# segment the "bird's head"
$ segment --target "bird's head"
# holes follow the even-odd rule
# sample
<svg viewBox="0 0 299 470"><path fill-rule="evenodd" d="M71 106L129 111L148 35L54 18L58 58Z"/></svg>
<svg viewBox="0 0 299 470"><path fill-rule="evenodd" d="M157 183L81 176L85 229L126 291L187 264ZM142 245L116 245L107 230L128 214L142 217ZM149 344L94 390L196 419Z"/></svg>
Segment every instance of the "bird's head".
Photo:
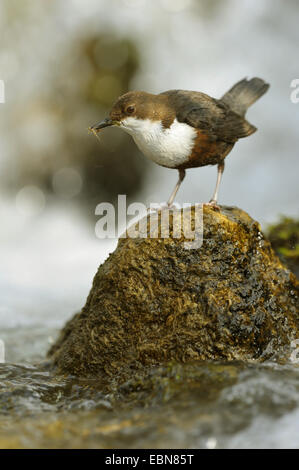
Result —
<svg viewBox="0 0 299 470"><path fill-rule="evenodd" d="M156 95L141 91L131 91L121 96L114 104L107 118L90 128L93 132L97 132L106 127L113 126L118 126L122 128L130 134L138 133L142 126L140 126L140 122L145 120L158 121L163 121L171 116L171 122L173 119L172 113L170 110L166 97L162 95Z"/></svg>

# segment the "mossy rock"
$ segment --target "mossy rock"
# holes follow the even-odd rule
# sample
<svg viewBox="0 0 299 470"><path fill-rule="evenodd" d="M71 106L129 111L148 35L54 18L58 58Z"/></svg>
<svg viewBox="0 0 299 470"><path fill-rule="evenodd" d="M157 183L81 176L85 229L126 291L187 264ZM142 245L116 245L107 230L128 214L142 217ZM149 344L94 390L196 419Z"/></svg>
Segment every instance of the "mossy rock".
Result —
<svg viewBox="0 0 299 470"><path fill-rule="evenodd" d="M238 208L221 207L219 211L204 205L203 218L203 245L196 249L186 249L184 236L175 239L173 235L178 218L172 217L169 238L120 238L117 248L99 268L85 306L63 329L57 341L50 350L49 355L58 372L84 376L97 376L120 383L148 367L166 364L170 361L181 363L199 361L263 361L267 359L287 360L290 355L290 342L298 337L299 315L299 282L274 253L268 240L263 236L259 224ZM196 213L192 207L192 223ZM149 231L149 214L146 220Z"/></svg>
<svg viewBox="0 0 299 470"><path fill-rule="evenodd" d="M292 270L296 275L299 279L299 221L288 217L282 217L280 221L276 224L269 227L268 232L268 237L271 243L274 250L278 255L282 262L286 264L290 270Z"/></svg>

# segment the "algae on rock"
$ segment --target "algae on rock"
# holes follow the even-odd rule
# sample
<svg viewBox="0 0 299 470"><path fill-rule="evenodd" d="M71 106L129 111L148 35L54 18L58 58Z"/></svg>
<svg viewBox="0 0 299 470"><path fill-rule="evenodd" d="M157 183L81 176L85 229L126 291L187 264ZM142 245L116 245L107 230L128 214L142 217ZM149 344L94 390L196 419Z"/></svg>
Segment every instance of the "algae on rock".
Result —
<svg viewBox="0 0 299 470"><path fill-rule="evenodd" d="M183 235L180 239L172 237L172 225L169 238L121 238L116 249L98 270L85 306L64 328L48 354L59 372L85 376L95 375L121 382L147 367L174 362L253 360L277 359L286 360L290 355L290 342L299 336L299 283L293 274L282 264L261 232L260 226L242 210L223 206L219 212L208 206L204 206L203 217L203 245L197 249L185 249Z"/></svg>
<svg viewBox="0 0 299 470"><path fill-rule="evenodd" d="M296 220L289 217L282 217L280 222L274 225L270 226L268 233L268 237L274 250L278 255L282 262L286 264L290 270L294 272L299 279L299 220Z"/></svg>

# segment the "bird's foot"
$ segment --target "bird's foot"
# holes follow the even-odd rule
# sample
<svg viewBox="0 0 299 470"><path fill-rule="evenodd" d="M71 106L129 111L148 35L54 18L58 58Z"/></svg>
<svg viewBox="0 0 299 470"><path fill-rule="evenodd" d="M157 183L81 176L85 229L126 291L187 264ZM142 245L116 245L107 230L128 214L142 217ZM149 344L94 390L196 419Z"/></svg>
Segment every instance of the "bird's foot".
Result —
<svg viewBox="0 0 299 470"><path fill-rule="evenodd" d="M213 199L212 199L207 203L202 204L205 206L209 206L215 210L220 212L220 206L217 205L217 201Z"/></svg>
<svg viewBox="0 0 299 470"><path fill-rule="evenodd" d="M168 210L174 210L179 208L177 204L178 203L170 203L170 204L167 202L163 202L159 203L151 204L151 206L147 208L147 212L150 213L154 213L159 211Z"/></svg>
<svg viewBox="0 0 299 470"><path fill-rule="evenodd" d="M178 210L180 209L180 205L178 203L174 202L169 202L169 201L167 202L162 202L158 204L155 204L155 209L159 211L160 210Z"/></svg>
<svg viewBox="0 0 299 470"><path fill-rule="evenodd" d="M180 210L180 205L178 203L174 202L171 203L167 202L167 203L164 207L165 209L170 210Z"/></svg>

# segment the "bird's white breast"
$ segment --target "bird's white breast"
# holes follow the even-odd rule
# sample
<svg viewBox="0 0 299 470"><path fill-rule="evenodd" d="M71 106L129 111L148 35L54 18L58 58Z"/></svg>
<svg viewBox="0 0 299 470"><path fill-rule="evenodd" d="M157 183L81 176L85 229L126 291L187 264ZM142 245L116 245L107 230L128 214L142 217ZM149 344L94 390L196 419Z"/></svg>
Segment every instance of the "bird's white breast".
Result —
<svg viewBox="0 0 299 470"><path fill-rule="evenodd" d="M128 117L122 121L121 126L124 130L132 136L136 144L145 155L156 163L166 167L175 168L187 161L192 151L196 133L195 129L187 124L179 122L175 119L169 128L163 128L161 121L153 121L149 119L140 119L133 117Z"/></svg>

